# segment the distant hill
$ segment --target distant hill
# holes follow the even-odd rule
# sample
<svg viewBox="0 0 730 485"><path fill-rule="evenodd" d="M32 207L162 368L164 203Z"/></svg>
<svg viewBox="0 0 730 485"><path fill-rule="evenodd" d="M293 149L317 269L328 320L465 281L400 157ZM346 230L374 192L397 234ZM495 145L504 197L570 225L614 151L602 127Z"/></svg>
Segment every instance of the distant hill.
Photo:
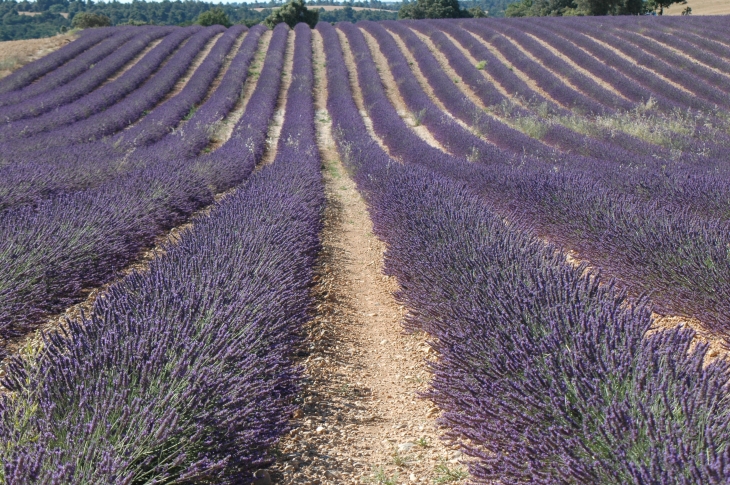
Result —
<svg viewBox="0 0 730 485"><path fill-rule="evenodd" d="M691 15L726 15L730 14L730 0L688 0L687 4L685 5L676 4L665 10L665 15L680 15L683 10L689 6L692 10Z"/></svg>

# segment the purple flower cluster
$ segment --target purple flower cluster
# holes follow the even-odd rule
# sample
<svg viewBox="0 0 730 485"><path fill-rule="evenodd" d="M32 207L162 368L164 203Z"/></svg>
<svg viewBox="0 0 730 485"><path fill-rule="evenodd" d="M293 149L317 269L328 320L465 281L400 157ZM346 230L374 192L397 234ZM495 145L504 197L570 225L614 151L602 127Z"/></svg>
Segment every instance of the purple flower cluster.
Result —
<svg viewBox="0 0 730 485"><path fill-rule="evenodd" d="M136 483L251 483L252 472L274 460L269 449L290 426L291 398L298 389L299 370L291 362L311 305L310 289L319 241L324 194L314 128L311 31L304 23L296 27L295 58L282 135L275 161L251 176L237 191L220 202L208 216L202 216L144 272L135 272L114 286L99 300L90 316L47 340L44 352L34 364L16 359L6 383L16 394L0 402L3 476L8 483L46 484L79 483L131 484ZM276 33L289 30L284 23Z"/></svg>
<svg viewBox="0 0 730 485"><path fill-rule="evenodd" d="M212 156L193 158L177 158L163 151L155 158L132 169L120 167L120 161L108 157L99 169L103 183L96 183L86 190L67 190L29 205L12 208L0 213L0 254L7 269L0 279L0 337L4 338L28 331L28 327L44 315L61 309L80 299L84 288L99 285L112 279L120 269L127 265L164 230L180 223L195 210L211 202L214 194L240 182L249 175L263 152L266 133L278 93L288 28L284 25L275 30L261 77L269 82L259 83L238 126L238 133L246 133L245 149L235 150L242 140L231 140ZM216 93L208 101L218 106ZM221 151L229 143L231 148ZM220 93L227 98L231 93Z"/></svg>
<svg viewBox="0 0 730 485"><path fill-rule="evenodd" d="M158 140L171 131L179 121L195 110L209 91L209 87L222 68L225 59L235 42L243 33L249 30L241 24L230 28L220 37L212 49L187 82L182 90L172 98L158 106L149 114L131 127L114 137L113 144L122 144L132 146L143 146ZM247 42L246 52L252 57L258 42L258 28Z"/></svg>
<svg viewBox="0 0 730 485"><path fill-rule="evenodd" d="M76 74L70 77L74 83L69 83L69 78L65 76L46 76L44 80L50 77L61 79L54 79L59 85L54 89L46 89L42 82L35 83L28 88L38 87L40 92L34 96L24 96L21 102L3 108L2 115L2 122L7 123L24 118L34 117L57 108L62 105L69 103L87 94L105 81L112 75L130 61L151 42L171 32L171 28L148 28L140 32L128 31L105 40L102 44L109 44L97 46L101 52L88 52L99 57L98 62L89 67L89 60L83 60L83 65L87 67L86 72ZM30 88L18 93L19 97ZM113 50L117 50L113 55L109 55Z"/></svg>
<svg viewBox="0 0 730 485"><path fill-rule="evenodd" d="M614 111L608 105L601 103L606 99L598 100L592 99L581 92L573 89L547 69L531 59L519 48L508 40L501 32L507 33L512 37L517 39L522 48L529 52L537 50L534 41L530 42L528 37L516 30L503 26L497 30L491 28L494 24L490 23L465 21L459 25L474 33L500 51L503 56L507 58L512 65L529 75L537 85L563 106L571 110L587 114L609 114ZM600 87L596 86L584 87L589 81L574 73L570 78L595 96L603 94ZM554 58L548 57L548 61L553 60L564 73L571 68L560 65ZM621 109L629 109L633 106L629 103L619 103ZM616 104L617 100L612 98L612 104ZM533 48L527 50L525 46ZM552 55L548 50L548 54Z"/></svg>
<svg viewBox="0 0 730 485"><path fill-rule="evenodd" d="M72 103L67 104L52 112L36 117L3 124L0 128L0 140L5 141L0 146L0 160L14 158L20 153L36 150L51 146L61 146L76 142L90 141L79 133L79 128L84 125L76 122L86 119L89 127L99 127L98 121L106 115L108 108L121 102L127 102L137 97L148 80L152 80L151 75L164 73L165 69L159 72L161 65L172 65L172 60L190 63L198 51L214 32L203 30L200 26L175 30L119 78L91 92ZM180 45L192 36L197 37L196 46L188 42L176 52Z"/></svg>
<svg viewBox="0 0 730 485"><path fill-rule="evenodd" d="M691 347L692 332L684 329L645 335L651 324L650 312L644 301L631 302L608 281L567 264L557 249L534 239L514 224L507 225L487 207L473 185L442 175L451 172L480 173L455 161L433 159L420 165L393 162L370 137L354 102L336 31L327 24L319 24L327 57L328 105L339 150L369 205L376 232L388 245L385 270L399 278L401 300L413 311L408 326L429 332L441 357L435 365L432 398L443 410L442 421L472 459L470 470L477 483L633 483L662 484L725 483L730 478L729 451L724 445L730 434L730 417L719 409L728 398L728 364L721 361L703 367L706 346Z"/></svg>
<svg viewBox="0 0 730 485"><path fill-rule="evenodd" d="M3 94L12 91L20 90L28 86L36 80L60 68L84 52L93 47L104 39L120 32L121 28L100 28L84 31L79 39L44 57L19 69L8 76L0 80L0 93Z"/></svg>
<svg viewBox="0 0 730 485"><path fill-rule="evenodd" d="M576 29L609 44L641 65L673 81L698 96L725 109L730 108L730 91L726 77L673 52L642 36L630 31L613 27L608 28L589 20L582 28Z"/></svg>
<svg viewBox="0 0 730 485"><path fill-rule="evenodd" d="M714 106L710 103L689 94L663 79L632 63L611 49L582 34L571 25L566 25L564 20L559 21L547 22L541 19L536 19L536 24L545 28L565 39L587 52L591 56L605 65L615 70L636 82L640 86L654 93L652 95L660 105L668 108L674 105L691 108L703 112L712 112ZM662 103L662 98L666 98L668 103Z"/></svg>
<svg viewBox="0 0 730 485"><path fill-rule="evenodd" d="M594 159L569 154L549 159L545 157L522 158L492 150L480 153L478 166L469 166L465 159L458 160L429 146L405 125L388 101L366 44L356 26L338 25L346 34L357 63L359 82L373 126L392 154L406 162L438 167L441 173L469 184L511 220L521 221L535 232L572 249L637 293L652 293L656 311L698 317L712 330L727 338L730 333L730 308L721 296L729 292L730 268L725 257L727 244L728 187L715 174L722 169L719 161L705 160L709 164L705 173L689 159L676 161L661 159L631 154L608 144L607 153ZM430 109L426 97L395 46L381 26L371 23L362 23L364 29L374 34L391 66L402 96L410 109ZM439 141L454 136L442 121L432 122L439 112L433 107L434 118L423 117L424 123ZM461 157L468 157L467 144L457 151L447 144L448 151ZM600 150L600 144L589 139L585 142L595 152ZM427 52L421 51L417 57L420 63L428 60ZM425 69L432 74L436 69Z"/></svg>

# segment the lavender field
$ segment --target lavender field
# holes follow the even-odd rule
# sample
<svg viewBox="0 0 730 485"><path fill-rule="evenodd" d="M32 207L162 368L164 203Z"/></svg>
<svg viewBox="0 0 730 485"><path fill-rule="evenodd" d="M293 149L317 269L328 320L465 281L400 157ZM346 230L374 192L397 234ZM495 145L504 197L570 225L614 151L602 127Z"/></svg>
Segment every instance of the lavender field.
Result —
<svg viewBox="0 0 730 485"><path fill-rule="evenodd" d="M730 17L567 17L516 19L418 20L279 26L108 27L84 30L75 41L0 80L0 484L327 483L630 484L726 484L730 477ZM386 249L377 253L391 298L403 309L399 332L420 336L429 350L407 369L394 367L384 375L424 374L405 400L426 403L435 443L408 433L412 459L389 452L387 411L395 392L375 389L384 374L366 372L335 392L359 418L321 414L312 396L315 368L326 361L328 375L350 375L343 351L354 327L345 317L329 348L318 350L313 324L333 319L323 311L338 292L326 283L331 272L350 271L354 285L347 311L375 317L356 303L361 269L375 262L353 260L345 241L333 254L327 235L348 227L336 197L352 182L374 238ZM424 471L427 447L459 455ZM355 453L343 439L355 434L366 451ZM326 449L312 441L328 433L334 436ZM374 353L381 336L365 335Z"/></svg>

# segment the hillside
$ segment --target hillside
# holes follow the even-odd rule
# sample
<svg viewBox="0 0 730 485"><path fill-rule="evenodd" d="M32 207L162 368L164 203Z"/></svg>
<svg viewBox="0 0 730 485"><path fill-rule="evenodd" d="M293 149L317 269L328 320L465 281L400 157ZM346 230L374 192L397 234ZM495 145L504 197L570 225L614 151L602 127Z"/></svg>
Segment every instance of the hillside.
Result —
<svg viewBox="0 0 730 485"><path fill-rule="evenodd" d="M75 39L76 35L60 34L55 36L38 39L31 39L25 40L0 42L0 78L4 77L26 64L35 60L65 45Z"/></svg>
<svg viewBox="0 0 730 485"><path fill-rule="evenodd" d="M730 482L730 39L728 17L695 15L330 22L222 27L155 25L103 27L43 40L0 44L9 74L0 79L0 410L0 483L27 484L154 484L339 485L467 484L726 485Z"/></svg>
<svg viewBox="0 0 730 485"><path fill-rule="evenodd" d="M681 15L681 13L686 7L690 7L692 10L692 15L730 15L730 1L726 0L688 0L686 5L680 5L676 4L667 9L665 13L667 15Z"/></svg>

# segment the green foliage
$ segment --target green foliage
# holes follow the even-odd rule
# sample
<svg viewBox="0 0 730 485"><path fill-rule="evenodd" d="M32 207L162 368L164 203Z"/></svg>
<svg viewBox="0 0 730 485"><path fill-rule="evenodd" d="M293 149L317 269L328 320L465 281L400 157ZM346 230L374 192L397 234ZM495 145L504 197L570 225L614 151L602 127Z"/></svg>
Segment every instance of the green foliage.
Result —
<svg viewBox="0 0 730 485"><path fill-rule="evenodd" d="M298 23L302 22L306 23L313 29L317 23L319 18L319 12L315 10L308 10L304 0L291 0L290 2L275 10L266 18L264 22L269 28L273 28L280 23L287 23L292 29Z"/></svg>
<svg viewBox="0 0 730 485"><path fill-rule="evenodd" d="M488 17L488 13L484 11L481 7L477 6L476 7L472 7L467 9L468 15L469 13L469 17L476 18L483 18Z"/></svg>
<svg viewBox="0 0 730 485"><path fill-rule="evenodd" d="M319 11L319 21L331 23L345 21L353 23L362 20L370 20L374 21L387 20L397 20L397 12L393 11L369 10L355 10L348 5L340 9L327 11L322 8Z"/></svg>
<svg viewBox="0 0 730 485"><path fill-rule="evenodd" d="M643 13L644 7L643 0L575 0L578 11L585 15L634 15Z"/></svg>
<svg viewBox="0 0 730 485"><path fill-rule="evenodd" d="M72 22L72 27L81 29L99 27L111 26L112 23L110 18L102 14L83 12L74 16Z"/></svg>
<svg viewBox="0 0 730 485"><path fill-rule="evenodd" d="M685 0L647 0L646 5L647 10L652 11L656 11L658 15L662 15L664 9L674 4L680 4L684 5L688 2ZM691 13L691 7L688 12ZM682 15L686 15L684 11Z"/></svg>
<svg viewBox="0 0 730 485"><path fill-rule="evenodd" d="M505 11L508 5L516 0L460 0L460 5L471 13L473 8L478 7L489 17L505 17Z"/></svg>
<svg viewBox="0 0 730 485"><path fill-rule="evenodd" d="M199 15L196 21L197 24L204 26L221 25L227 28L231 26L232 24L229 18L225 12L220 8L215 8L204 12Z"/></svg>
<svg viewBox="0 0 730 485"><path fill-rule="evenodd" d="M438 484L443 484L461 481L469 476L467 472L460 467L451 468L443 461L434 468L436 475L434 478L434 482Z"/></svg>
<svg viewBox="0 0 730 485"><path fill-rule="evenodd" d="M519 2L508 5L504 15L508 17L553 16L587 15L591 16L608 15L634 15L643 13L645 9L644 0L523 0ZM661 2L670 0L657 0Z"/></svg>
<svg viewBox="0 0 730 485"><path fill-rule="evenodd" d="M417 0L414 2L405 2L398 13L398 19L428 19L451 18L460 18L469 16L468 12L461 9L458 0Z"/></svg>

